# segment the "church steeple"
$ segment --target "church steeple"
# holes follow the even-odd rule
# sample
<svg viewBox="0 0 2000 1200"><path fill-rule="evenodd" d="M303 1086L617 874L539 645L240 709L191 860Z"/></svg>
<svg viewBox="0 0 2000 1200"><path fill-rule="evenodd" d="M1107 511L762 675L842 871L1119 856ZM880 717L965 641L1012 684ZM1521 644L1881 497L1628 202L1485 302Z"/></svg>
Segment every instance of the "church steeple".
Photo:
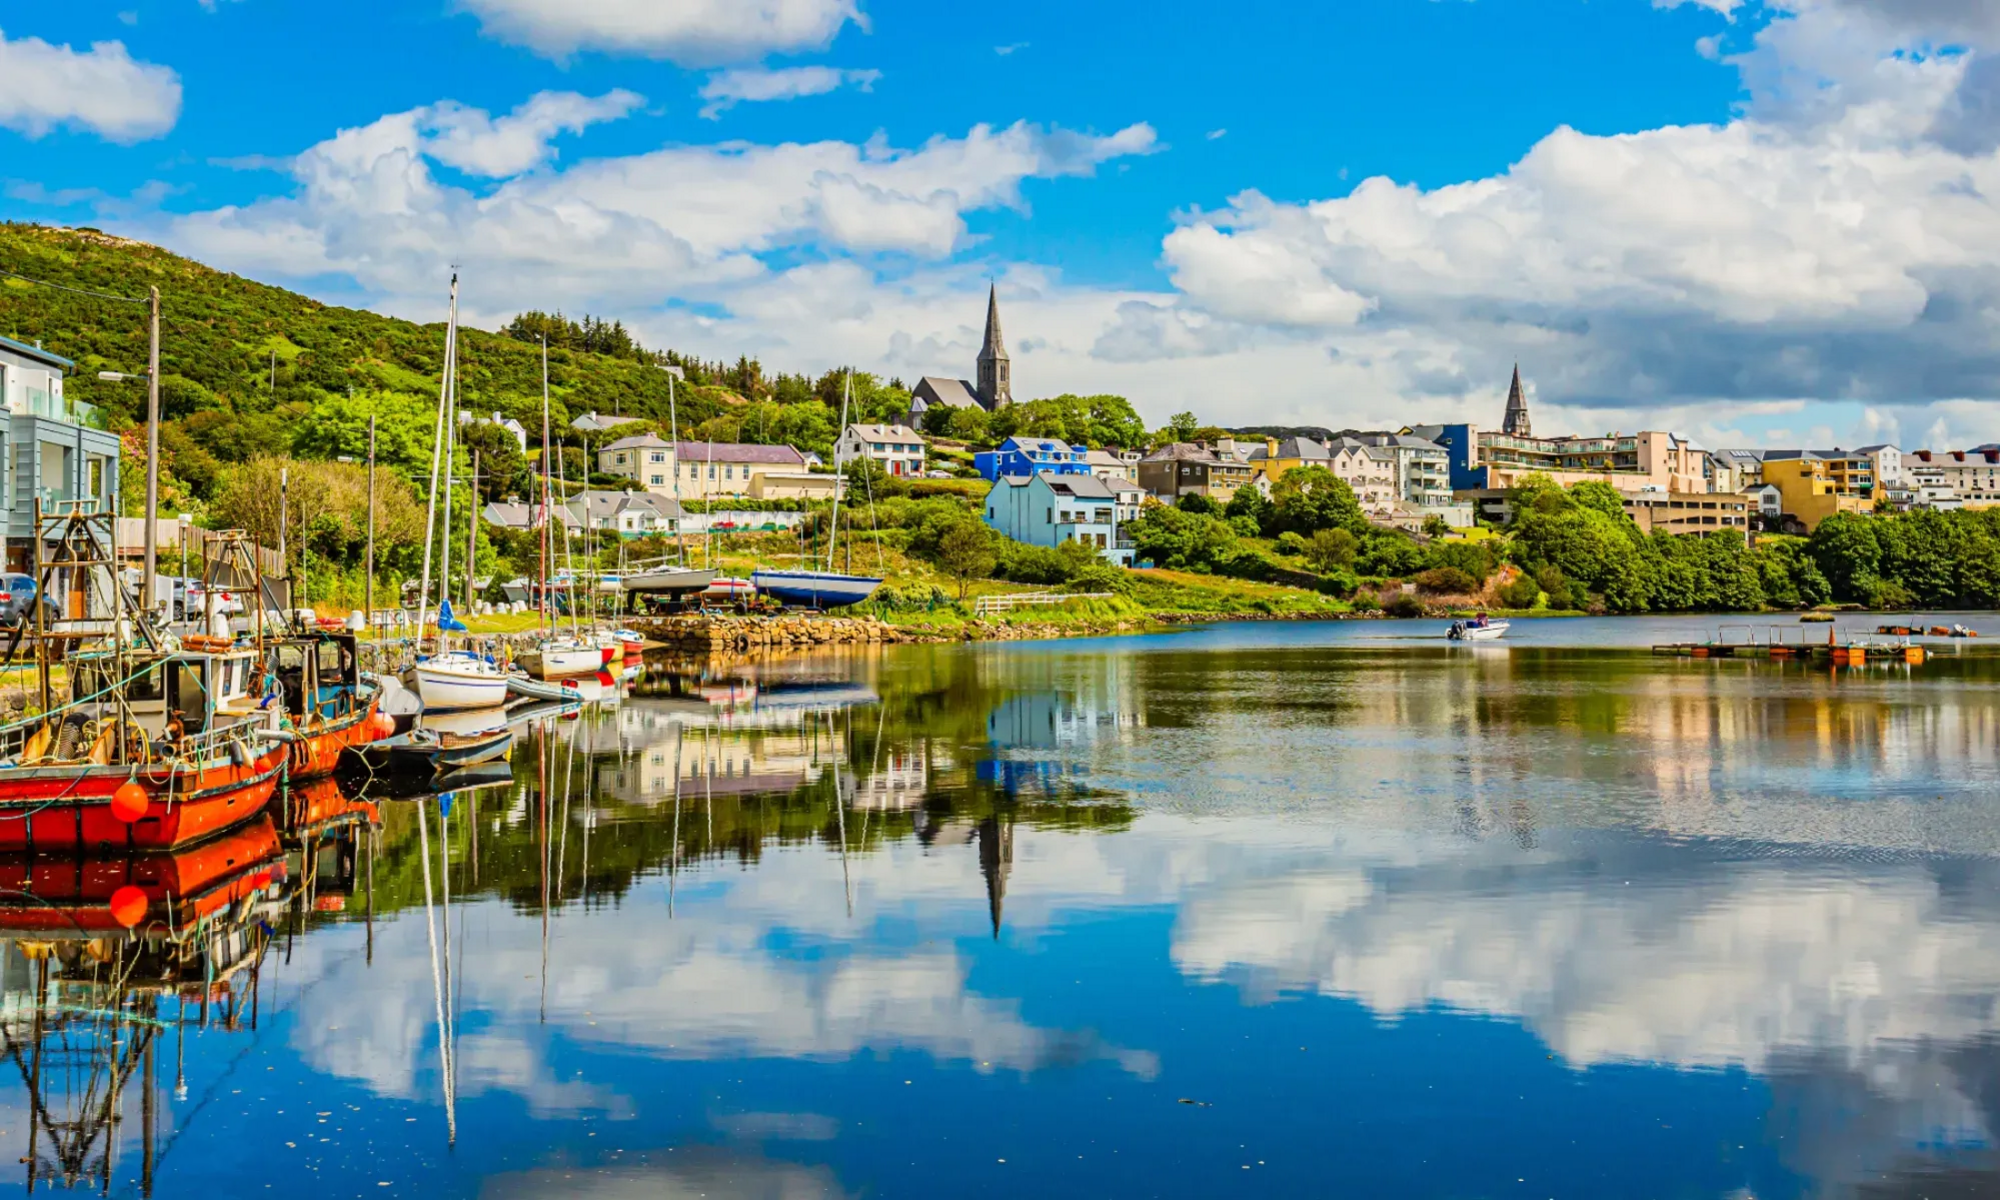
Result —
<svg viewBox="0 0 2000 1200"><path fill-rule="evenodd" d="M981 872L984 877L989 901L989 911L993 937L997 941L1001 930L1007 882L1014 856L1012 821L1003 822L996 815L980 821L976 831Z"/></svg>
<svg viewBox="0 0 2000 1200"><path fill-rule="evenodd" d="M1011 390L1011 363L1004 345L997 305L997 284L990 286L984 344L977 361L977 397L988 410L994 410L1012 403Z"/></svg>
<svg viewBox="0 0 2000 1200"><path fill-rule="evenodd" d="M1533 436L1531 423L1519 369L1518 362L1515 366L1501 431L1507 435L1529 438Z"/></svg>

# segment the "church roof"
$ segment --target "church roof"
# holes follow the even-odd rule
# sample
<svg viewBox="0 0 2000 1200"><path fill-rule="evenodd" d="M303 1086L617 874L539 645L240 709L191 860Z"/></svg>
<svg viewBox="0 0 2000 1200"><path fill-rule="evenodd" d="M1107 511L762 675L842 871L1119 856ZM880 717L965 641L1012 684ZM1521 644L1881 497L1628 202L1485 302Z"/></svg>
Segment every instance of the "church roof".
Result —
<svg viewBox="0 0 2000 1200"><path fill-rule="evenodd" d="M1533 437L1532 428L1518 365L1515 365L1502 426L1503 434L1524 437Z"/></svg>
<svg viewBox="0 0 2000 1200"><path fill-rule="evenodd" d="M920 379L913 394L926 393L938 403L954 407L983 408L976 395L975 385L970 381L955 378L926 376Z"/></svg>
<svg viewBox="0 0 2000 1200"><path fill-rule="evenodd" d="M989 309L986 323L984 344L980 354L980 359L1006 359L1008 355L1004 345L997 305L997 284L989 286Z"/></svg>

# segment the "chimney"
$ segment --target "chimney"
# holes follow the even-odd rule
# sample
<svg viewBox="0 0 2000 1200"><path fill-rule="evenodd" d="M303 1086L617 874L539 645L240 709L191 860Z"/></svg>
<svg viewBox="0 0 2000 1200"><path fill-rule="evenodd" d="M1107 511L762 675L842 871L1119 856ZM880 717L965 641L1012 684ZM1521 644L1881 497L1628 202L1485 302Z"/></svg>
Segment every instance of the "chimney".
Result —
<svg viewBox="0 0 2000 1200"><path fill-rule="evenodd" d="M1274 437L1267 437L1265 441L1267 460L1275 460L1278 456L1279 441Z"/></svg>

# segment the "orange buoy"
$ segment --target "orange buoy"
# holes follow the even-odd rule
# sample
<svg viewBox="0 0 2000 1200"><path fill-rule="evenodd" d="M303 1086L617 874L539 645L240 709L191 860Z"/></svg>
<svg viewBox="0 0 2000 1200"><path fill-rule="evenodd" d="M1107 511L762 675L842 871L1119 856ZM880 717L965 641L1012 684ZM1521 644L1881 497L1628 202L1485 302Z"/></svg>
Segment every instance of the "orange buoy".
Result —
<svg viewBox="0 0 2000 1200"><path fill-rule="evenodd" d="M117 788L110 801L111 812L119 820L129 824L136 822L145 816L149 806L146 790L135 781L129 780Z"/></svg>
<svg viewBox="0 0 2000 1200"><path fill-rule="evenodd" d="M150 906L146 894L138 886L126 885L115 890L109 898L110 913L122 928L133 929L145 920Z"/></svg>
<svg viewBox="0 0 2000 1200"><path fill-rule="evenodd" d="M370 726L377 738L381 739L393 736L396 724L394 717L389 714L378 710L370 719Z"/></svg>

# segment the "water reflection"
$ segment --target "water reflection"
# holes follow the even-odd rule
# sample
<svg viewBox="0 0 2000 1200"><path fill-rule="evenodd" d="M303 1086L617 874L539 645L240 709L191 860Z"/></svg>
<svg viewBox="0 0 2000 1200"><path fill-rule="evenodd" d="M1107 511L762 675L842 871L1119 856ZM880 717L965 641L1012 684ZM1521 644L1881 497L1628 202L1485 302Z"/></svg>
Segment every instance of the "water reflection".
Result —
<svg viewBox="0 0 2000 1200"><path fill-rule="evenodd" d="M592 705L524 720L512 763L381 800L328 784L290 790L268 817L179 858L0 863L6 1049L21 1069L0 1116L30 1179L184 1194L305 1169L326 1180L464 1194L799 1195L927 1192L1318 1193L1331 1161L1357 1194L1494 1195L1528 1181L1553 1196L1975 1194L2000 1185L1989 1151L2000 1124L2000 900L1995 900L2000 658L1853 671L1536 650L1494 656L1409 648L1181 650L1171 641L1068 647L935 647L719 664L666 663L607 682ZM172 1035L182 1093L151 1064ZM74 1090L35 1104L59 1060Z"/></svg>

